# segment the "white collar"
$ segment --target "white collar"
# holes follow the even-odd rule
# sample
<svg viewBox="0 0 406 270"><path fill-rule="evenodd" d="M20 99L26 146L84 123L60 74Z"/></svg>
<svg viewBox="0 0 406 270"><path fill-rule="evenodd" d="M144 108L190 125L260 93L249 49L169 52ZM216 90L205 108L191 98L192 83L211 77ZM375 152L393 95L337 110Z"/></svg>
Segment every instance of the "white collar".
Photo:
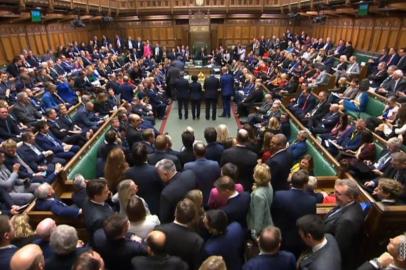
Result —
<svg viewBox="0 0 406 270"><path fill-rule="evenodd" d="M321 242L313 247L312 248L312 252L314 253L321 249L326 245L328 241L327 240L325 236L322 241L323 242Z"/></svg>
<svg viewBox="0 0 406 270"><path fill-rule="evenodd" d="M234 198L240 194L236 191L234 191L234 193L227 199L229 200L233 198Z"/></svg>
<svg viewBox="0 0 406 270"><path fill-rule="evenodd" d="M181 223L175 220L174 221L173 223L183 227L188 228L188 225Z"/></svg>
<svg viewBox="0 0 406 270"><path fill-rule="evenodd" d="M89 200L93 203L101 206L103 206L106 204L104 202L102 203L94 201L95 200Z"/></svg>

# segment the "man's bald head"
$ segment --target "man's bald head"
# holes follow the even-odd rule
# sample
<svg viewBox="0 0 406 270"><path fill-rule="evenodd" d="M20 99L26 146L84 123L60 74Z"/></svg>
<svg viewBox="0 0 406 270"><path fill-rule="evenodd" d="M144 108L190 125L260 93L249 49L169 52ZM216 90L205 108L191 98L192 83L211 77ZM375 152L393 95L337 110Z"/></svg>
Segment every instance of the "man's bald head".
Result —
<svg viewBox="0 0 406 270"><path fill-rule="evenodd" d="M247 130L245 129L239 129L237 135L237 142L238 144L242 144L243 145L247 143L249 139L249 135Z"/></svg>
<svg viewBox="0 0 406 270"><path fill-rule="evenodd" d="M150 255L159 255L164 253L166 241L166 236L164 232L158 231L153 231L149 233L149 234L146 241L148 246L148 251Z"/></svg>
<svg viewBox="0 0 406 270"><path fill-rule="evenodd" d="M42 239L47 240L49 240L50 236L52 232L56 227L56 224L54 220L50 218L46 218L39 223L36 228L36 235Z"/></svg>
<svg viewBox="0 0 406 270"><path fill-rule="evenodd" d="M41 270L45 268L44 256L41 249L38 245L32 244L28 244L19 249L12 257L10 263L10 268L13 270Z"/></svg>

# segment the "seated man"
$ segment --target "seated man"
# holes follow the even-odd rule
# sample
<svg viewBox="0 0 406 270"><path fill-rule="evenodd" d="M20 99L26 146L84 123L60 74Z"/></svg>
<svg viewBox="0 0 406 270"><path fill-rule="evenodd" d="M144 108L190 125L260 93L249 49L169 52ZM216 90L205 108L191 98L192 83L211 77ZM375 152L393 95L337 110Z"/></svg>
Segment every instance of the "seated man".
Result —
<svg viewBox="0 0 406 270"><path fill-rule="evenodd" d="M35 108L31 103L31 100L26 92L25 93L24 91L17 94L17 101L14 106L12 112L14 116L15 116L17 120L25 125L29 125L29 126L33 125L43 118L42 113Z"/></svg>
<svg viewBox="0 0 406 270"><path fill-rule="evenodd" d="M41 211L50 211L57 216L73 218L77 218L81 214L82 210L75 207L71 207L67 205L61 201L55 198L55 192L51 185L47 183L43 183L36 189L35 193L37 200L35 205L35 209Z"/></svg>
<svg viewBox="0 0 406 270"><path fill-rule="evenodd" d="M316 98L313 96L309 89L307 84L303 83L301 86L301 91L302 91L297 99L291 99L291 103L288 107L292 112L294 114L300 118L300 116L303 116L310 112L316 106L317 102Z"/></svg>
<svg viewBox="0 0 406 270"><path fill-rule="evenodd" d="M73 120L74 124L78 125L81 128L85 130L90 130L96 131L98 128L103 122L103 120L102 120L93 113L94 108L94 104L90 101L86 103L84 108L80 109L79 110L75 115Z"/></svg>
<svg viewBox="0 0 406 270"><path fill-rule="evenodd" d="M30 185L31 181L35 183L40 183L44 182L51 183L56 179L56 175L62 170L62 165L57 163L53 172L49 174L43 171L34 171L27 163L17 152L17 145L15 141L10 139L5 141L3 145L4 149L5 159L4 163L9 171L14 171L15 164L20 164L19 168L17 172L18 174L18 178L23 179L24 183L24 188L27 184L28 190L32 190Z"/></svg>
<svg viewBox="0 0 406 270"><path fill-rule="evenodd" d="M11 259L14 254L18 249L16 246L12 245L12 242L14 234L14 229L9 219L6 215L0 215L0 269L5 270L10 270L10 263Z"/></svg>
<svg viewBox="0 0 406 270"><path fill-rule="evenodd" d="M339 121L340 117L339 106L338 104L331 104L329 110L329 112L323 116L319 122L317 121L309 121L309 125L311 133L320 134L330 133L330 132L336 125Z"/></svg>
<svg viewBox="0 0 406 270"><path fill-rule="evenodd" d="M295 141L289 146L288 151L290 151L291 155L292 155L293 163L297 163L305 154L307 151L307 144L306 140L309 135L306 130L300 130L297 135L297 137Z"/></svg>
<svg viewBox="0 0 406 270"><path fill-rule="evenodd" d="M67 161L69 160L79 151L80 147L76 145L67 144L54 137L54 135L49 132L49 125L44 121L38 123L37 126L38 133L36 137L36 142L42 149L47 150L51 150L55 156L66 160Z"/></svg>
<svg viewBox="0 0 406 270"><path fill-rule="evenodd" d="M10 116L8 111L8 107L5 103L0 106L0 141L1 141L9 139L15 139L20 136L21 131L19 127L17 122Z"/></svg>
<svg viewBox="0 0 406 270"><path fill-rule="evenodd" d="M386 178L380 178L378 184L378 185L374 190L373 195L382 203L386 205L395 205L404 204L405 202L400 200L400 198L404 193L404 187L402 184L395 180Z"/></svg>

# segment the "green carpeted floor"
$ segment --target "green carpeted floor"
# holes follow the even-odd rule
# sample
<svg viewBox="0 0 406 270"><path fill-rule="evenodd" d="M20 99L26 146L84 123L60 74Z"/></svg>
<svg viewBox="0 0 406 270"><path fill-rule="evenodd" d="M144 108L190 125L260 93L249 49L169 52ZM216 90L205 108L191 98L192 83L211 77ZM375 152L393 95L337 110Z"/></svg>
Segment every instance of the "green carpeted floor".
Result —
<svg viewBox="0 0 406 270"><path fill-rule="evenodd" d="M205 108L202 104L201 108L200 120L193 120L190 107L189 108L189 117L186 121L185 119L181 120L178 117L178 111L177 102L175 101L171 106L169 114L166 120L160 123L156 122L156 126L162 128L159 130L163 133L168 132L172 139L173 143L173 150L179 150L182 146L181 135L184 130L189 126L193 128L194 130L196 140L200 140L205 142L204 137L204 129L210 126L215 127L221 124L225 124L228 128L231 136L235 136L238 126L235 117L227 118L221 118L217 117L215 121L211 120L205 120ZM217 115L220 115L222 112L222 108L217 108Z"/></svg>

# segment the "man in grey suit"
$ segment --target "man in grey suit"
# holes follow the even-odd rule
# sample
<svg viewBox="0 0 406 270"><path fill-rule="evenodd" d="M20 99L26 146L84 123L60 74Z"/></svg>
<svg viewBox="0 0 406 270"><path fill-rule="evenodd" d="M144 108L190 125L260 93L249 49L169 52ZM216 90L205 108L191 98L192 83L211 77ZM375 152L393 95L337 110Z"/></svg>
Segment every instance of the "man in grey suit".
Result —
<svg viewBox="0 0 406 270"><path fill-rule="evenodd" d="M320 73L313 82L312 81L309 85L310 88L315 88L319 86L324 86L328 85L330 77L330 76L327 72L325 66L320 64L321 65L316 66L316 69L320 71Z"/></svg>
<svg viewBox="0 0 406 270"><path fill-rule="evenodd" d="M305 215L297 220L297 225L300 237L309 249L308 251L304 252L298 260L298 265L300 270L305 270L312 269L317 270L322 269L337 270L341 270L341 257L339 248L335 239L331 234L324 234L324 224L320 217L316 215Z"/></svg>

